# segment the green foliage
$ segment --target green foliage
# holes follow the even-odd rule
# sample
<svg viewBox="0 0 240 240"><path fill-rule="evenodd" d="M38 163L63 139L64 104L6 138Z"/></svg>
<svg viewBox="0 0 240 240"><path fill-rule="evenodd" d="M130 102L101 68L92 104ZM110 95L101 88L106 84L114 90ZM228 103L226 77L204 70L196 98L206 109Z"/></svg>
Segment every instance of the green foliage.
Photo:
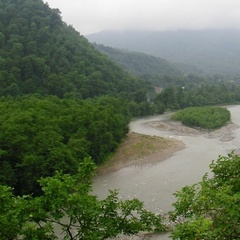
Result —
<svg viewBox="0 0 240 240"><path fill-rule="evenodd" d="M211 129L218 128L222 126L227 122L230 120L231 116L230 112L226 108L218 107L196 107L192 108L187 108L183 110L179 111L172 115L172 119L177 121L181 121L184 124L188 126L194 127L198 127L207 129Z"/></svg>
<svg viewBox="0 0 240 240"><path fill-rule="evenodd" d="M0 23L0 44L1 48L0 53L0 95L8 95L15 96L21 94L38 93L43 95L48 94L62 97L67 94L75 95L84 99L106 94L118 96L123 93L129 97L137 90L142 88L146 90L150 87L139 79L128 74L102 54L93 48L91 44L82 36L71 27L66 25L61 19L60 12L58 9L50 9L48 5L39 0L30 1L26 0L17 1L1 0Z"/></svg>
<svg viewBox="0 0 240 240"><path fill-rule="evenodd" d="M42 178L40 181L43 193L41 197L32 198L28 196L18 197L14 197L9 187L0 186L1 211L0 212L0 236L1 240L14 239L55 239L58 237L64 237L64 239L87 239L102 239L113 238L120 234L129 235L135 234L141 231L163 231L166 229L162 222L162 216L154 214L144 209L143 203L136 199L123 201L118 199L118 195L116 191L110 191L110 193L104 200L98 200L96 196L91 195L91 190L93 173L95 166L90 158L87 158L80 164L77 175L64 174L58 171L53 177Z"/></svg>
<svg viewBox="0 0 240 240"><path fill-rule="evenodd" d="M91 156L96 163L100 163L107 158L107 156L115 150L128 131L128 124L130 117L125 100L108 97L103 97L91 100L84 100L60 99L56 97L49 97L45 98L34 96L26 96L15 98L0 98L0 108L1 112L0 119L1 123L0 130L0 183L9 185L13 187L16 194L21 194L32 193L39 194L40 190L37 181L44 176L51 176L56 170L68 173L75 173L78 165L84 157Z"/></svg>
<svg viewBox="0 0 240 240"><path fill-rule="evenodd" d="M155 103L158 109L160 105L160 109L161 109L163 105L164 109L169 109L173 110L174 109L178 109L178 105L175 94L174 93L174 89L173 87L170 87L166 88L157 96L155 100Z"/></svg>
<svg viewBox="0 0 240 240"><path fill-rule="evenodd" d="M177 81L173 81L174 79L167 77L164 78L169 80L168 84L162 83L164 84L159 86L166 86L161 91L161 92L157 94L155 99L154 104L157 109L163 105L166 109L174 110L181 109L188 107L204 106L224 104L231 104L240 102L240 97L239 93L240 89L239 83L228 83L226 80L219 84L218 76L213 77L209 77L205 79L192 75L187 76L188 80L184 79Z"/></svg>
<svg viewBox="0 0 240 240"><path fill-rule="evenodd" d="M239 213L240 199L240 157L233 153L232 153L227 156L219 156L218 160L210 165L213 175L212 179L205 175L200 183L190 186L185 186L182 190L175 193L177 200L173 205L175 209L171 214L172 220L179 222L175 227L172 234L173 239L191 240L195 239L220 240L224 239L235 240L240 239L240 217Z"/></svg>
<svg viewBox="0 0 240 240"><path fill-rule="evenodd" d="M133 73L140 76L173 76L175 77L179 75L183 75L183 74L174 64L167 61L167 60L142 53L138 52L134 52L123 49L118 49L105 46L101 44L97 45L98 44L94 43L93 46L100 51L108 55L112 60L131 73Z"/></svg>
<svg viewBox="0 0 240 240"><path fill-rule="evenodd" d="M0 239L4 240L13 239L22 239L26 240L39 239L55 239L51 231L52 228L49 223L44 223L37 219L34 221L32 221L33 217L33 213L39 206L33 198L29 196L25 196L19 197L14 196L10 187L0 185L0 199L1 203L0 210ZM38 210L39 214L41 211L39 208Z"/></svg>

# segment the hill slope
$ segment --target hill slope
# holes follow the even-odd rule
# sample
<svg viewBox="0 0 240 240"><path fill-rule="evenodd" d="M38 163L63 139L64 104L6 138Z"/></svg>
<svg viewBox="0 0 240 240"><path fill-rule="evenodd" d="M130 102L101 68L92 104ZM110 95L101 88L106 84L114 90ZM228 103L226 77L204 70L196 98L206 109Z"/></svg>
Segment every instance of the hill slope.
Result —
<svg viewBox="0 0 240 240"><path fill-rule="evenodd" d="M87 98L105 94L109 94L113 95L125 92L131 93L140 88L142 84L139 80L126 73L104 55L95 50L88 41L71 27L66 25L61 19L60 12L58 9L50 9L48 5L39 0L30 1L26 0L13 1L1 0L0 7L0 95L13 95L35 93L56 95L62 97L67 94L73 94L83 98Z"/></svg>
<svg viewBox="0 0 240 240"><path fill-rule="evenodd" d="M178 31L155 32L141 31L137 32L131 31L125 31L121 32L113 31L104 31L86 36L90 42L95 42L99 44L103 44L108 46L128 49L134 51L139 51L175 62L194 65L194 66L203 70L208 73L231 74L239 74L240 72L239 66L240 58L240 30L204 30L194 31L180 30Z"/></svg>
<svg viewBox="0 0 240 240"><path fill-rule="evenodd" d="M138 75L164 75L173 76L180 75L183 73L172 63L171 63L164 59L146 54L138 52L134 52L127 50L123 49L119 49L105 46L101 44L93 44L94 47L100 51L108 55L111 59L117 63L123 68L129 71Z"/></svg>

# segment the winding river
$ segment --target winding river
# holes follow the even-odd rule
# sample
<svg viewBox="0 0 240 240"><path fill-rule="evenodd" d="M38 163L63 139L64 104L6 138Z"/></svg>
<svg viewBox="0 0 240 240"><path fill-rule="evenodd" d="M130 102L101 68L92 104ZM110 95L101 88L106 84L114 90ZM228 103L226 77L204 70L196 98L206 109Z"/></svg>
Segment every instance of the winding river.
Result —
<svg viewBox="0 0 240 240"><path fill-rule="evenodd" d="M184 186L198 182L206 172L209 172L209 165L212 161L217 159L219 155L226 155L233 150L239 151L240 143L240 105L228 106L231 113L231 118L232 122L231 126L225 127L213 133L202 132L201 134L182 134L175 131L161 130L161 128L152 128L148 123L155 121L170 122L170 114L167 114L135 120L130 123L130 131L142 134L172 138L180 140L185 144L185 148L177 152L171 157L164 161L152 165L134 166L121 169L116 172L100 175L95 178L93 188L93 192L101 198L104 198L108 193L108 189L119 189L119 197L124 199L137 198L145 203L146 208L157 213L165 213L171 210L174 199L173 193L180 189ZM158 239L167 239L165 238L155 238Z"/></svg>

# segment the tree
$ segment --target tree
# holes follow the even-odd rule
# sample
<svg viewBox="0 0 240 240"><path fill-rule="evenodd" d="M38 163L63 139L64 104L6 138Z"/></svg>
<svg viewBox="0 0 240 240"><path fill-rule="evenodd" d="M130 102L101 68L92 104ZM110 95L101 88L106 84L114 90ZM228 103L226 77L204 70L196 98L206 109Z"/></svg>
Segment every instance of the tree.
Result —
<svg viewBox="0 0 240 240"><path fill-rule="evenodd" d="M0 197L1 203L0 210L0 236L1 240L14 239L53 239L57 238L56 227L60 227L64 239L79 239L83 240L96 239L105 239L115 237L119 234L132 235L142 231L164 231L165 228L162 222L162 216L154 214L144 209L143 203L136 199L121 201L118 199L116 191L110 191L110 193L104 200L98 200L96 196L91 195L92 178L93 176L95 165L90 158L87 158L80 164L77 175L64 174L58 171L53 177L41 178L40 183L44 195L34 198L29 196L19 197L14 197L9 187L0 186Z"/></svg>
<svg viewBox="0 0 240 240"><path fill-rule="evenodd" d="M162 105L166 108L171 109L177 109L180 107L177 104L176 100L175 91L173 87L168 87L166 88L158 94L155 100L155 102L158 106L158 104Z"/></svg>
<svg viewBox="0 0 240 240"><path fill-rule="evenodd" d="M16 98L6 97L0 98L0 107L1 111L0 120L2 123L0 126L0 184L7 185L14 188L14 193L19 195L28 194L35 194L35 196L41 194L38 181L41 177L52 176L55 171L62 171L65 173L75 174L79 163L87 156L91 156L93 161L100 164L114 151L125 136L128 131L128 125L130 118L127 108L127 101L125 105L122 100L111 97L107 97L85 100L61 99L51 96L44 98L36 94L35 96L25 96Z"/></svg>
<svg viewBox="0 0 240 240"><path fill-rule="evenodd" d="M92 45L82 36L70 26L63 22L58 9L50 9L48 5L44 4L42 0L35 0L7 1L0 1L0 76L1 80L0 87L0 96L35 93L55 95L62 98L65 94L72 93L79 94L83 99L103 95L119 95L123 91L129 100L134 93L140 89L148 91L149 85L139 78L132 76L123 70L104 55L94 49ZM12 91L7 88L13 83L17 83L18 91Z"/></svg>
<svg viewBox="0 0 240 240"><path fill-rule="evenodd" d="M218 240L228 239L229 240L235 240L240 239L240 216L239 212L240 204L240 157L233 152L224 157L225 156L219 156L218 160L210 165L210 168L213 174L213 178L209 178L207 174L205 174L200 183L184 187L182 190L175 193L177 200L173 205L176 209L171 212L171 219L174 221L181 221L175 227L172 234L173 239L191 240L195 239Z"/></svg>

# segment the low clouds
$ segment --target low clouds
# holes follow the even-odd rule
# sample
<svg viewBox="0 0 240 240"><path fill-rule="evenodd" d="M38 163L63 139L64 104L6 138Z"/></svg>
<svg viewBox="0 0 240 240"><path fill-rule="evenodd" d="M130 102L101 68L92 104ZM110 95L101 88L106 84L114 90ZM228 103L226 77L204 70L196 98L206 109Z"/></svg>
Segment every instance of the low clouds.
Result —
<svg viewBox="0 0 240 240"><path fill-rule="evenodd" d="M82 34L86 35L87 34L108 29L117 30L133 29L140 30L158 30L181 29L227 28L240 28L239 22L240 20L240 0L153 0L120 0L116 1L112 0L55 0L47 0L48 3L51 8L59 8L62 13L63 21L67 22L67 24L70 24Z"/></svg>

